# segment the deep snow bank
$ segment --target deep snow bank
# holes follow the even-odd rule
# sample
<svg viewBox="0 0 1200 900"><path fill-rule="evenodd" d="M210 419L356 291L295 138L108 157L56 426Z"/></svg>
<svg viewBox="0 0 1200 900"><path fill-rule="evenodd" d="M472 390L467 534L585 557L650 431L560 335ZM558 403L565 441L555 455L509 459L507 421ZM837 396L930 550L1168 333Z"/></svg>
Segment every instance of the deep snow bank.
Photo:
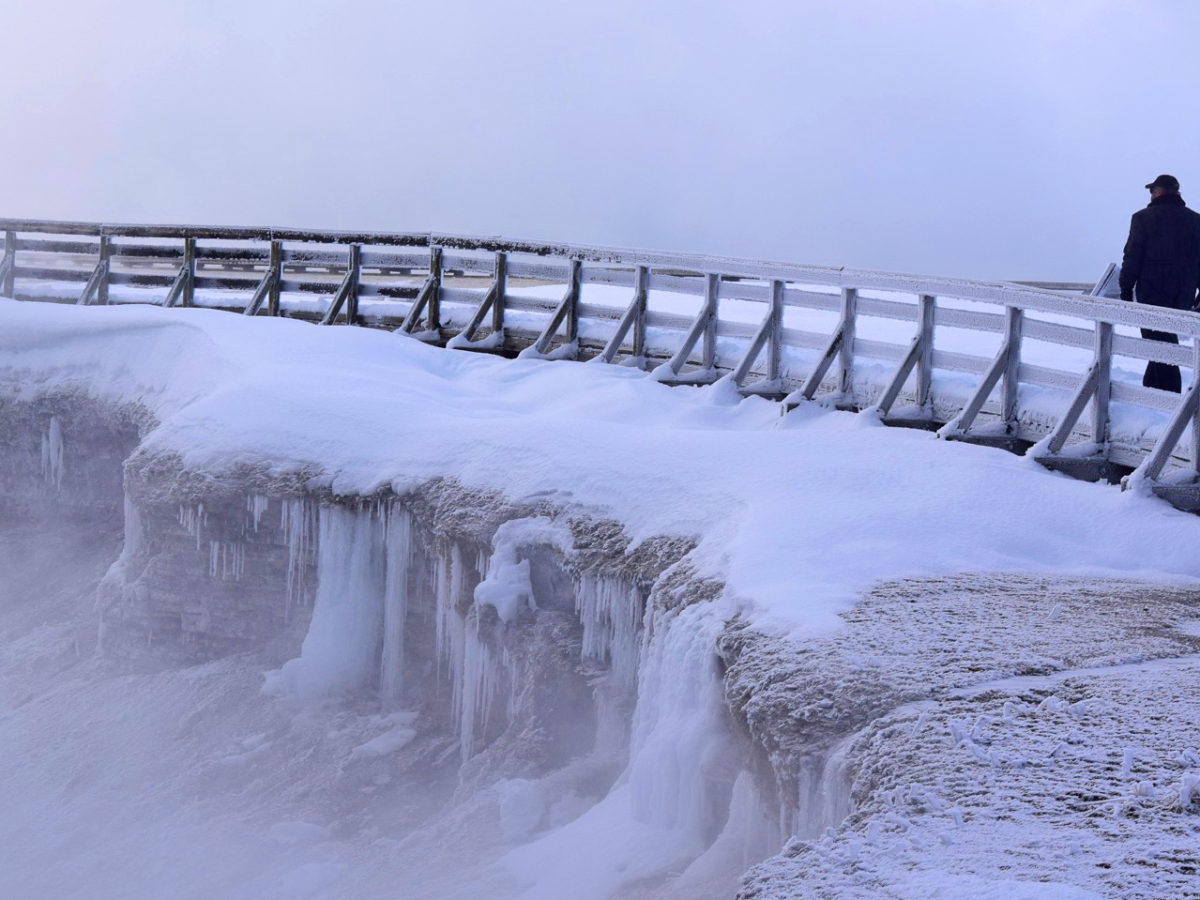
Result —
<svg viewBox="0 0 1200 900"><path fill-rule="evenodd" d="M145 436L145 449L176 452L190 471L224 471L247 465L283 473L306 469L334 493L363 495L439 476L495 490L514 500L546 496L618 519L634 538L678 534L698 540L692 562L706 574L720 577L756 623L771 621L794 632L835 625L834 616L875 580L961 571L1015 570L1197 577L1200 563L1190 549L1200 534L1200 521L1152 500L1055 476L1024 460L977 447L946 444L925 433L879 428L869 418L811 407L780 419L776 405L755 398L740 401L722 386L700 390L668 389L625 367L499 359L432 348L397 336L363 329L319 328L298 321L250 319L212 311L122 307L86 308L0 301L0 375L12 396L75 388L109 400L143 404L159 424Z"/></svg>

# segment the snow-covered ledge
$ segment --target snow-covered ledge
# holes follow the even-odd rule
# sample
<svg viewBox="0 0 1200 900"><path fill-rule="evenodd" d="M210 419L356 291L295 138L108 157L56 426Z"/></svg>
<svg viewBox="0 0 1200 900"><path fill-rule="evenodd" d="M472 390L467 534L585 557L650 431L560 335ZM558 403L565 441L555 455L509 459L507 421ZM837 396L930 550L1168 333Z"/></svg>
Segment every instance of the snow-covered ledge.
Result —
<svg viewBox="0 0 1200 900"><path fill-rule="evenodd" d="M970 708L994 717L995 689L1018 691L999 715L1016 719L1046 685L1003 682L1164 658L1186 668L1194 637L1170 627L1193 617L1194 520L1151 500L1071 482L1017 459L887 429L830 410L813 410L781 426L767 403L714 391L679 393L615 370L461 357L373 332L320 334L298 323L245 321L199 311L6 307L0 366L13 483L23 478L45 499L83 494L78 472L97 458L82 422L135 422L125 473L125 548L101 588L107 660L172 662L145 691L173 695L207 679L226 686L247 719L231 766L277 765L304 781L292 757L320 758L340 788L370 796L371 825L359 810L298 823L305 796L272 800L271 840L290 847L320 838L335 861L271 857L266 878L330 878L369 897L438 832L401 841L377 820L432 764L455 774L424 786L431 799L455 798L439 828L461 820L500 843L481 855L500 868L463 877L508 880L497 896L526 887L586 886L594 897L670 870L687 896L728 896L737 874L793 834L802 838L746 882L747 896L804 895L801 856L814 846L834 868L915 818L895 812L898 789L936 812L965 805L952 789L914 794L887 772L899 716L933 768L971 753L988 785L1024 767L988 757L989 721L962 722ZM926 879L978 877L976 857L966 852L947 870L903 858L897 843L894 868L874 861L865 885L899 884L924 865ZM182 734L227 714L210 696L179 721ZM392 847L367 874L346 874L338 862L378 846ZM1154 756L1138 796L1165 798L1165 762ZM1013 877L1064 880L1066 869L1048 858ZM993 840L984 813L963 817L972 845ZM272 671L267 695L240 687L247 668ZM898 441L917 468L879 469ZM1184 747L1177 816L1192 816ZM1080 718L1056 689L1041 713ZM1095 631L1079 647L1062 637L1079 620ZM287 726L244 734L251 722L282 716ZM429 708L404 692L433 684ZM962 571L1021 571L1022 575L950 577ZM826 850L810 840L835 825ZM36 806L36 784L15 803ZM1133 576L1168 585L1149 593ZM181 658L211 660L179 670Z"/></svg>

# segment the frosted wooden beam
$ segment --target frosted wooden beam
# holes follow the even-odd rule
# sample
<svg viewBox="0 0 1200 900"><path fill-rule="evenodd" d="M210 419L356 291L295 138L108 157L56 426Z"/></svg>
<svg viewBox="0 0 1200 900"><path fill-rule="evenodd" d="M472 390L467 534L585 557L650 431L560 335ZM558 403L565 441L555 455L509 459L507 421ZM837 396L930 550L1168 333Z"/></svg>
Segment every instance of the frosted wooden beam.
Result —
<svg viewBox="0 0 1200 900"><path fill-rule="evenodd" d="M396 330L406 334L413 334L424 314L426 318L426 331L435 332L439 330L439 301L442 273L442 253L440 248L433 247L430 254L429 274L419 291L403 322Z"/></svg>
<svg viewBox="0 0 1200 900"><path fill-rule="evenodd" d="M280 316L280 299L282 280L282 243L276 239L270 242L268 265L272 278L267 298L267 312L269 316Z"/></svg>
<svg viewBox="0 0 1200 900"><path fill-rule="evenodd" d="M767 348L767 369L765 381L772 384L778 382L780 375L780 337L783 303L783 282L773 281L771 287L771 301L770 306L762 322L752 338L745 354L732 374L732 378L735 384L741 387L763 349Z"/></svg>
<svg viewBox="0 0 1200 900"><path fill-rule="evenodd" d="M721 275L709 272L706 277L704 302L681 346L668 363L671 373L678 375L686 363L696 344L703 338L701 369L708 371L715 367L715 341L717 318L717 300Z"/></svg>
<svg viewBox="0 0 1200 900"><path fill-rule="evenodd" d="M599 355L594 358L606 363L612 363L631 328L633 332L632 357L640 363L645 357L645 318L648 292L649 270L646 266L638 266L635 272L634 296L622 317L615 332Z"/></svg>
<svg viewBox="0 0 1200 900"><path fill-rule="evenodd" d="M1187 388L1181 401L1168 424L1151 452L1145 459L1125 481L1126 485L1142 481L1152 482L1158 478L1168 459L1178 443L1185 429L1191 426L1194 434L1197 427L1195 421L1200 412L1197 402L1200 392L1194 379L1192 384Z"/></svg>
<svg viewBox="0 0 1200 900"><path fill-rule="evenodd" d="M1012 307L1006 307L1006 339L979 385L959 415L939 431L939 435L946 438L962 437L966 435L985 402L997 384L1003 379L1004 383L1001 411L1002 419L1010 431L1015 422L1017 395L1017 374L1019 370L1020 356L1021 320L1022 310Z"/></svg>
<svg viewBox="0 0 1200 900"><path fill-rule="evenodd" d="M361 253L360 245L352 244L348 249L346 273L321 321L322 325L330 325L335 322L344 305L346 308L347 324L357 324L357 288L358 284Z"/></svg>
<svg viewBox="0 0 1200 900"><path fill-rule="evenodd" d="M502 334L503 324L503 297L506 291L507 269L507 256L503 253L497 253L495 258L493 282L467 325L456 337L459 346L471 341L488 313L492 312L493 335ZM497 312L497 306L501 307Z"/></svg>
<svg viewBox="0 0 1200 900"><path fill-rule="evenodd" d="M98 248L98 257L97 262L83 289L77 301L77 305L90 305L94 298L99 305L108 305L108 292L109 272L111 263L110 244L107 236L101 236Z"/></svg>
<svg viewBox="0 0 1200 900"><path fill-rule="evenodd" d="M276 282L276 274L274 268L269 268L260 280L243 312L244 315L251 316L256 315L267 299Z"/></svg>
<svg viewBox="0 0 1200 900"><path fill-rule="evenodd" d="M10 298L14 296L14 278L16 259L17 240L15 231L5 231L5 248L3 258L0 262L0 294Z"/></svg>
<svg viewBox="0 0 1200 900"><path fill-rule="evenodd" d="M856 311L858 292L856 288L843 288L842 293L842 306L841 327L842 337L838 349L839 373L839 393L844 397L851 396L853 388L852 383L854 347L856 332Z"/></svg>

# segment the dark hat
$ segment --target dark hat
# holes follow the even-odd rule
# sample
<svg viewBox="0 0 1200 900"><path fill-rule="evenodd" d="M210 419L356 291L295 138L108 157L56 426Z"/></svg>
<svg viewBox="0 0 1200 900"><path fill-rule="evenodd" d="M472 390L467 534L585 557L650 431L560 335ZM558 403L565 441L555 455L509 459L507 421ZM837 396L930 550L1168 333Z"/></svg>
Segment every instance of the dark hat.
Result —
<svg viewBox="0 0 1200 900"><path fill-rule="evenodd" d="M1174 176L1167 174L1161 174L1152 182L1144 186L1148 189L1163 188L1164 190L1178 192L1180 188L1180 183Z"/></svg>

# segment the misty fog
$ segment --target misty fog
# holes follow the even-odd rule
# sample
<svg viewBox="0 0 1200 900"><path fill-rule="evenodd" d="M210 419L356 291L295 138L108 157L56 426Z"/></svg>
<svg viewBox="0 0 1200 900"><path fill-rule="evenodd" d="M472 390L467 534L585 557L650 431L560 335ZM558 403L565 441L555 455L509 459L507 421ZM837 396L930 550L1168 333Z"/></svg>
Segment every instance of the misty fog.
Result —
<svg viewBox="0 0 1200 900"><path fill-rule="evenodd" d="M0 170L5 173L3 216L117 221L299 225L390 230L436 230L699 252L965 277L1093 281L1120 252L1130 214L1146 202L1142 185L1164 170L1178 175L1188 198L1200 174L1193 163L1200 127L1190 112L1200 11L1185 2L891 2L607 3L359 2L159 3L140 0L88 5L53 0L6 6L3 17L9 81L0 98Z"/></svg>

